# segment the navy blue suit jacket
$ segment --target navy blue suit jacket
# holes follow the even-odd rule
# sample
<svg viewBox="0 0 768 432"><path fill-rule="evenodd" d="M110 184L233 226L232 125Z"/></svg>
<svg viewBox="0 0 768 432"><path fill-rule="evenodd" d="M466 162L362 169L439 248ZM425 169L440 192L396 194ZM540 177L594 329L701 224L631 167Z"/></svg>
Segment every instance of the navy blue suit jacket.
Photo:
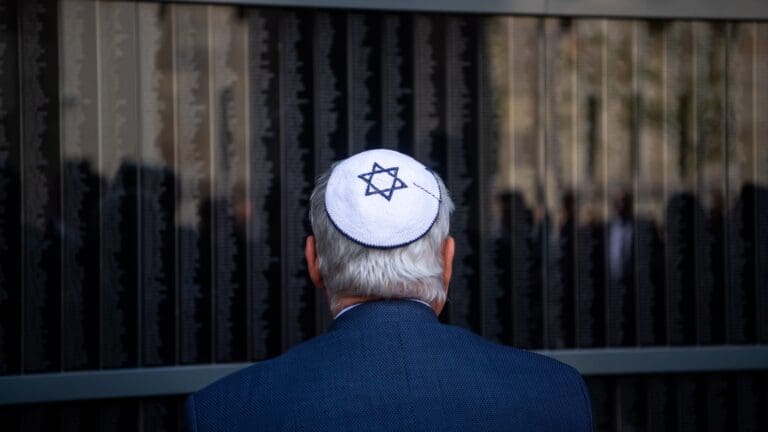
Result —
<svg viewBox="0 0 768 432"><path fill-rule="evenodd" d="M327 333L298 345L279 357L260 362L226 377L189 397L187 401L187 414L190 430L202 432L215 431L329 430L446 431L592 431L590 400L583 379L573 368L550 358L488 341L464 329L440 323L431 309L420 303L409 301L377 301L363 304L348 311L338 318Z"/></svg>

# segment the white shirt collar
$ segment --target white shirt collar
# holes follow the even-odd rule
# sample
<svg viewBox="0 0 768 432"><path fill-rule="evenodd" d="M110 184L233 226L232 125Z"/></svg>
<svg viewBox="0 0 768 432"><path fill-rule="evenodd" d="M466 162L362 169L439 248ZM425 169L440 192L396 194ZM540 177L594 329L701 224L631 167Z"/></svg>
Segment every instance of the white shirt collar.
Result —
<svg viewBox="0 0 768 432"><path fill-rule="evenodd" d="M335 315L334 319L336 319L348 311L366 302L361 302L359 303L353 304L344 308L338 313ZM418 299L409 298L401 299L403 300L407 300L420 303L423 304L431 309L432 309L432 306L426 302Z"/></svg>

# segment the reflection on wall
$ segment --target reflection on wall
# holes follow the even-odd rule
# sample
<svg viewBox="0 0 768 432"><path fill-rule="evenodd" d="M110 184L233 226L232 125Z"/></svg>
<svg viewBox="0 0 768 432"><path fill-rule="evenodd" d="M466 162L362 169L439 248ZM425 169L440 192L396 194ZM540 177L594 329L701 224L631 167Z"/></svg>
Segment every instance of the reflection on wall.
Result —
<svg viewBox="0 0 768 432"><path fill-rule="evenodd" d="M256 360L267 359L325 330L331 322L324 297L310 285L302 262L308 198L315 177L344 155L382 146L411 153L441 174L458 205L451 224L457 247L454 277L442 321L463 326L499 342L529 349L768 343L768 55L768 23L616 20L347 12L85 0L0 2L0 374L10 374ZM590 381L598 429L697 430L700 425L738 420L745 430L759 421L759 411L725 404L730 397L751 408L760 401L750 375L595 378ZM141 410L146 427L176 427L179 401L149 400L69 405L54 409L67 425L90 421L110 429ZM29 407L23 423L51 420L28 414L49 408Z"/></svg>

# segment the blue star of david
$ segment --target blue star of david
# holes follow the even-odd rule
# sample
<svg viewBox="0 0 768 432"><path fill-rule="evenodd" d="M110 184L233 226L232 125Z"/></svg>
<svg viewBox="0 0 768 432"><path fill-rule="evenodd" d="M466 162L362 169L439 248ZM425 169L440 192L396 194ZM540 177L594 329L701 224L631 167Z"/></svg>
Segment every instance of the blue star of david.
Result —
<svg viewBox="0 0 768 432"><path fill-rule="evenodd" d="M358 177L367 183L367 186L365 196L368 196L378 194L390 201L395 190L407 188L406 184L402 180L397 177L399 167L388 168L384 168L374 161L372 171L358 175ZM373 184L373 177L380 174L385 174L392 177L392 185L388 188L380 188Z"/></svg>

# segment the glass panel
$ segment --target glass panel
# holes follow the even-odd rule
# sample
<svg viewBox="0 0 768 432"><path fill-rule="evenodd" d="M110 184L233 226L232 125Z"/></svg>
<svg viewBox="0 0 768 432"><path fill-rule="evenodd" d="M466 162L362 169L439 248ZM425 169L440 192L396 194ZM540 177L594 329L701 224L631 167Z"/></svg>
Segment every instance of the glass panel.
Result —
<svg viewBox="0 0 768 432"><path fill-rule="evenodd" d="M18 374L21 370L22 334L22 270L21 254L22 250L21 219L21 184L20 169L21 153L19 123L21 114L18 84L19 80L19 57L17 39L18 30L17 15L17 3L1 1L0 6L0 374Z"/></svg>
<svg viewBox="0 0 768 432"><path fill-rule="evenodd" d="M173 65L174 61L173 19L170 13L157 4L140 3L137 10L138 40L138 50L143 54L138 66L139 110L141 117L139 139L139 226L140 303L142 365L174 364L177 358L177 345L176 324L174 318L178 296L176 288L175 207L175 193L176 187L174 143L176 138Z"/></svg>
<svg viewBox="0 0 768 432"><path fill-rule="evenodd" d="M59 148L58 63L57 40L57 9L52 2L27 2L19 5L18 40L19 87L24 91L19 93L20 157L19 165L21 206L12 210L21 214L21 227L11 227L21 231L21 278L20 285L22 304L21 310L23 326L21 340L22 371L30 372L55 371L60 366L61 285L61 208L60 204L61 162Z"/></svg>
<svg viewBox="0 0 768 432"><path fill-rule="evenodd" d="M575 218L577 226L575 253L576 257L577 325L576 344L581 347L605 346L606 340L606 248L602 223L605 210L603 203L604 198L598 170L602 116L601 109L603 58L603 24L598 20L577 20L575 24L576 39L575 82L577 103L575 108L576 116L576 170Z"/></svg>
<svg viewBox="0 0 768 432"><path fill-rule="evenodd" d="M96 368L100 365L99 307L100 266L88 266L88 257L99 257L101 229L92 229L100 224L100 198L102 183L98 173L99 165L100 116L98 86L91 85L99 80L96 31L96 2L65 2L61 6L61 41L62 59L60 63L61 97L61 151L64 162L62 168L62 225L68 229L62 241L62 273L61 288L63 293L62 368L66 370Z"/></svg>

